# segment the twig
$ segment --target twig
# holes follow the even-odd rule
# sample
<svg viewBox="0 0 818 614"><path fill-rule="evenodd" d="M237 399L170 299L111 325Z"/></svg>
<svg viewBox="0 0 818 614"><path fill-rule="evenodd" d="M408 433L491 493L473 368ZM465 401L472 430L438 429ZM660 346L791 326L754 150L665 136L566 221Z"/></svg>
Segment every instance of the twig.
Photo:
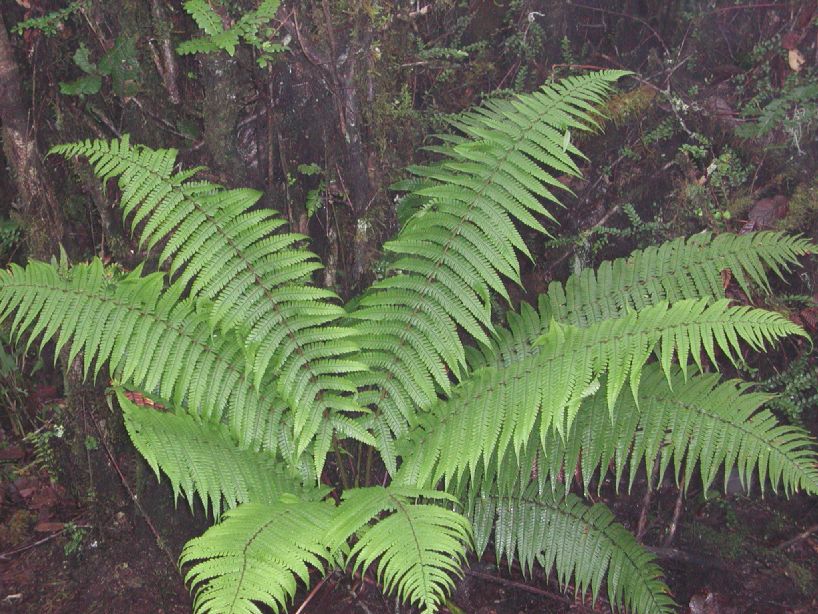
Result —
<svg viewBox="0 0 818 614"><path fill-rule="evenodd" d="M568 2L567 4L581 9L598 12L610 15L622 17L635 21L645 26L657 40L664 50L667 55L669 55L669 51L661 36L659 34L646 20L626 13L598 7L591 6L575 2Z"/></svg>
<svg viewBox="0 0 818 614"><path fill-rule="evenodd" d="M519 582L514 581L490 574L467 569L466 574L470 576L493 582L555 600L567 605L572 605L572 601L567 598L549 591L545 590Z"/></svg>
<svg viewBox="0 0 818 614"><path fill-rule="evenodd" d="M775 547L774 550L780 551L785 549L797 543L810 537L814 532L818 531L818 524L814 524L805 530L794 537L783 542Z"/></svg>
<svg viewBox="0 0 818 614"><path fill-rule="evenodd" d="M702 567L707 567L721 569L727 569L731 567L726 562L719 558L714 556L699 556L676 548L644 546L645 549L656 555L659 559L679 561L685 563L693 564Z"/></svg>
<svg viewBox="0 0 818 614"><path fill-rule="evenodd" d="M58 531L47 536L30 544L23 546L1 553L0 554L0 560L7 560L11 556L39 546L57 537L66 531L66 526ZM74 528L92 528L91 525L74 525Z"/></svg>
<svg viewBox="0 0 818 614"><path fill-rule="evenodd" d="M642 502L642 507L637 527L636 538L638 542L642 543L647 529L647 520L648 514L651 504L653 489L653 484L658 474L659 466L659 457L657 457L654 462L652 470L647 480L646 490Z"/></svg>
<svg viewBox="0 0 818 614"><path fill-rule="evenodd" d="M309 603L323 586L329 577L330 576L324 576L320 581L310 592L306 597L299 608L296 610L295 614L302 614L304 610Z"/></svg>
<svg viewBox="0 0 818 614"><path fill-rule="evenodd" d="M663 542L664 548L669 548L672 543L676 533L683 508L684 492L684 488L680 487L675 504L671 524L669 525L668 532Z"/></svg>

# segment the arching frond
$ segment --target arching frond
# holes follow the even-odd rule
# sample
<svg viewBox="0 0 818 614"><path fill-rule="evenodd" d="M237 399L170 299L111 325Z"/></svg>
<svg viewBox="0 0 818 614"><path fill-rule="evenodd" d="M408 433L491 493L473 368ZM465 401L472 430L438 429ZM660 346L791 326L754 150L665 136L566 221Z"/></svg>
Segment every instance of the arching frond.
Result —
<svg viewBox="0 0 818 614"><path fill-rule="evenodd" d="M726 299L710 304L705 300L680 301L672 306L660 304L582 329L553 322L540 342L541 352L500 368L482 368L456 389L450 398L435 404L401 442L402 467L397 478L400 482L424 487L435 484L442 478L459 480L465 472L475 472L481 463L488 464L493 456L519 452L529 440L537 424L542 442L553 428L563 435L573 421L582 399L596 392L595 379L606 373L605 400L611 412L624 385L629 381L632 393L636 397L643 366L655 349L659 354L659 365L669 379L672 361L676 356L686 378L690 358L701 370L704 355L715 365L717 348L734 364L740 360L740 339L757 350L766 343L789 334L804 334L801 328L775 313L746 307L731 307Z"/></svg>
<svg viewBox="0 0 818 614"><path fill-rule="evenodd" d="M470 367L477 368L499 362L507 363L536 351L532 343L545 332L550 320L582 327L622 316L629 310L637 310L663 302L673 303L683 299L710 298L715 299L725 297L722 271L729 270L746 294L751 295L750 282L763 291L770 292L767 270L779 277L797 263L798 257L816 253L816 247L806 239L770 230L742 235L702 233L686 239L681 237L657 246L635 251L626 257L604 262L596 269L586 269L572 276L564 283L552 282L546 294L540 296L537 310L523 302L519 314L508 312L508 328L498 328L490 346L484 346L470 355Z"/></svg>
<svg viewBox="0 0 818 614"><path fill-rule="evenodd" d="M570 495L563 500L549 491L538 495L536 488L529 487L521 495L509 496L486 494L474 496L468 515L473 522L478 556L482 555L493 532L497 560L504 556L510 563L516 559L526 573L531 574L536 562L548 575L554 569L561 587L573 582L576 594L590 592L595 600L600 591L603 580L607 580L607 596L611 606L637 613L651 614L674 611L673 604L652 554L645 550L625 528L616 522L610 510L600 503L588 508L578 497Z"/></svg>
<svg viewBox="0 0 818 614"><path fill-rule="evenodd" d="M426 408L435 401L437 388L448 393L451 375L457 379L465 365L465 353L457 330L461 328L478 341L488 342L486 332L492 330L489 295L492 291L507 297L502 278L519 282L518 251L529 255L514 222L545 232L535 215L553 218L540 199L560 203L551 190L563 187L552 173L579 174L572 157L581 155L565 136L568 131L596 128L597 108L623 71L603 71L543 86L539 91L507 100L494 100L454 122L463 135L445 137L446 145L434 148L444 159L437 164L409 169L424 180L416 193L428 203L407 221L397 238L383 246L396 257L390 268L392 275L372 286L351 316L358 321L358 338L369 370L356 378L359 386L377 392L368 397L377 407L375 432L387 437L404 432L415 407ZM395 459L388 455L389 443L380 446L388 470L395 471Z"/></svg>
<svg viewBox="0 0 818 614"><path fill-rule="evenodd" d="M290 494L273 503L245 503L225 513L221 522L186 544L180 557L180 566L189 566L184 578L196 593L193 606L195 614L261 614L260 603L268 604L276 613L285 610L296 593L299 580L309 586L310 567L322 573L330 557L323 538L337 510L332 502L302 501Z"/></svg>
<svg viewBox="0 0 818 614"><path fill-rule="evenodd" d="M65 156L86 156L96 175L106 181L117 177L122 194L119 204L133 231L140 225L141 244L149 248L164 243L159 262L169 261L171 274L178 277L176 284L188 285L191 296L205 298L213 304L206 315L210 325L224 331L235 330L244 338L248 365L252 368L253 382L258 389L268 374L274 374L278 395L287 401L294 415L293 425L299 454L317 433L324 413L349 411L351 402L347 395L356 388L347 376L366 367L350 357L359 348L350 339L354 331L338 325L345 309L330 301L337 299L333 292L308 285L309 275L320 266L312 252L294 245L306 237L292 233L274 234L285 222L270 209L252 209L261 193L246 189L227 190L212 184L188 180L197 169L173 174L177 151L170 149L153 150L142 146L132 147L127 138L110 141L87 141L57 146L51 151Z"/></svg>
<svg viewBox="0 0 818 614"><path fill-rule="evenodd" d="M121 388L117 388L117 399L123 412L126 429L134 445L159 478L161 470L169 478L176 500L182 492L192 510L195 496L199 498L205 510L210 509L217 520L223 508L229 509L246 502L271 503L277 501L283 493L297 494L301 499L321 498L327 493L325 488L306 488L283 464L268 453L239 448L226 427L218 424L204 422L186 413L166 413L137 406L126 397Z"/></svg>
<svg viewBox="0 0 818 614"><path fill-rule="evenodd" d="M685 466L683 485L687 489L696 465L706 492L722 470L725 487L734 466L746 488L757 479L763 492L768 484L775 492L781 487L787 495L799 490L818 494L818 459L812 438L799 427L780 424L773 414L760 408L772 395L749 392L748 385L734 380L722 382L717 374L705 374L685 380L677 369L672 370L669 386L659 368L650 364L646 369L638 393L638 405L629 395L621 395L611 413L602 397L596 396L584 400L571 430L564 441L555 436L547 437L538 471L555 478L566 467L566 475L579 466L586 491L593 476L600 470L606 472L611 464L618 485L628 468L628 487L632 485L639 467L644 465L649 473L655 459L660 458L659 481L672 463L677 482Z"/></svg>

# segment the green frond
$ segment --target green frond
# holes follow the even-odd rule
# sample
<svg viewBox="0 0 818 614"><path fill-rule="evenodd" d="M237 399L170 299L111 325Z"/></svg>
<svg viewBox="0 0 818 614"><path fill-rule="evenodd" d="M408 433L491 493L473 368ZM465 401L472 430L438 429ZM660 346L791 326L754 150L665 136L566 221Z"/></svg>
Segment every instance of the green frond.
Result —
<svg viewBox="0 0 818 614"><path fill-rule="evenodd" d="M217 520L223 508L229 509L246 502L273 503L284 493L296 494L303 499L322 498L327 489L319 488L308 489L269 453L240 449L224 425L204 422L186 413L169 413L137 406L126 397L121 388L116 388L117 398L123 412L126 429L134 445L160 479L160 470L169 478L176 501L182 492L192 510L195 496L199 498L205 510L210 509Z"/></svg>
<svg viewBox="0 0 818 614"><path fill-rule="evenodd" d="M182 289L178 283L163 291L163 274L157 273L142 277L140 268L115 281L97 258L90 263L77 265L63 274L52 265L34 261L24 268L14 265L0 273L0 321L10 319L12 332L18 337L27 332L29 345L39 338L41 348L56 337L56 356L65 346L70 362L81 353L85 378L92 372L95 378L106 362L111 373L121 384L142 390L177 407L182 407L207 422L225 422L241 446L275 452L277 445L275 430L281 427L282 402L268 386L257 391L248 375L242 344L232 334L213 335L206 317L192 300L180 300Z"/></svg>
<svg viewBox="0 0 818 614"><path fill-rule="evenodd" d="M308 586L310 582L310 567L322 574L330 558L323 537L330 526L336 509L332 502L305 501L286 494L278 501L271 503L245 503L225 513L221 522L186 544L180 557L180 566L190 566L185 573L185 580L195 592L193 609L196 614L261 614L260 603L267 604L276 612L284 611L295 595L299 580Z"/></svg>
<svg viewBox="0 0 818 614"><path fill-rule="evenodd" d="M92 165L95 174L105 181L116 177L122 193L120 205L133 230L140 226L140 243L149 249L163 243L160 262L169 262L170 274L194 296L211 302L207 323L223 332L235 329L244 339L246 361L252 369L254 386L258 389L269 375L274 375L277 395L286 400L294 415L293 424L299 455L316 434L323 414L348 411L347 402L342 407L332 403L356 389L349 375L367 368L351 358L358 348L351 340L356 331L337 325L346 312L335 301L335 293L307 285L311 272L321 267L313 253L295 245L306 237L291 233L276 233L284 223L272 209L253 209L261 193L246 189L227 190L216 185L188 180L193 171L173 174L176 150L153 150L143 146L131 146L127 138L110 141L87 141L57 146L51 151L67 157L84 155ZM330 329L332 340L321 332Z"/></svg>
<svg viewBox="0 0 818 614"><path fill-rule="evenodd" d="M657 246L635 251L627 257L603 262L596 270L588 269L571 276L564 284L552 281L546 294L540 296L537 311L523 302L519 315L509 312L508 329L498 328L490 345L470 354L470 367L476 368L497 362L506 363L537 351L532 347L535 340L546 331L551 320L584 327L662 302L672 303L685 299L725 297L722 271L728 270L746 294L751 297L750 282L765 292L770 292L768 271L781 278L798 262L798 257L816 253L816 247L806 239L770 230L742 235L702 233L686 239L681 237Z"/></svg>
<svg viewBox="0 0 818 614"><path fill-rule="evenodd" d="M358 322L358 339L369 370L356 377L357 386L380 391L374 402L378 412L389 412L389 419L381 422L398 436L409 424L404 416L434 404L438 389L446 394L465 366L465 352L457 330L462 329L479 342L488 343L487 333L493 330L489 297L492 291L507 298L503 279L519 283L518 252L530 256L514 222L545 232L536 216L554 219L540 199L560 203L551 190L563 187L553 175L562 173L579 174L571 156L581 155L573 146L565 147L565 131L596 128L597 109L611 89L611 84L627 73L620 71L603 71L543 86L539 91L509 100L494 100L454 122L462 137L443 139L446 144L434 148L444 159L433 165L409 169L423 181L413 184L414 195L425 203L406 223L398 236L383 247L395 257L387 278L373 285L350 316ZM384 461L390 473L396 469L395 459L385 454Z"/></svg>
<svg viewBox="0 0 818 614"><path fill-rule="evenodd" d="M504 556L510 563L516 559L526 573L531 574L535 563L549 575L554 569L560 585L564 587L573 582L576 594L590 591L595 601L605 579L607 599L612 606L637 613L651 614L674 611L674 605L653 556L636 541L632 534L614 520L613 514L600 502L589 508L575 495L559 498L549 491L539 495L535 488L529 487L519 496L501 496L489 494L474 495L468 515L474 526L477 554L484 553L493 532L497 560Z"/></svg>
<svg viewBox="0 0 818 614"><path fill-rule="evenodd" d="M604 397L609 411L613 411L625 383L629 382L632 394L636 399L643 367L655 349L659 356L659 364L667 379L671 377L671 361L676 358L686 378L690 359L702 370L704 356L717 365L717 349L729 362L740 363L740 340L756 350L785 335L805 333L799 327L776 313L745 307L730 307L726 298L713 303L703 300L682 300L671 306L660 304L585 328L552 323L547 334L538 340L539 353L501 367L480 369L458 387L448 399L438 401L401 440L399 449L403 462L396 481L420 486L435 485L442 478L459 481L466 472L474 473L479 467L488 465L492 457L519 453L528 442L537 426L542 443L553 429L563 436L570 427L583 399L596 391L595 379L606 374Z"/></svg>
<svg viewBox="0 0 818 614"><path fill-rule="evenodd" d="M574 467L580 467L585 491L592 477L601 469L605 473L611 466L618 486L628 467L628 489L632 485L639 467L644 465L649 474L655 459L659 458L659 482L671 463L678 483L685 467L683 485L687 489L697 465L705 493L717 478L721 468L725 486L734 466L746 489L756 479L763 493L768 484L776 493L780 487L788 496L799 489L814 494L818 493L818 459L812 438L799 427L781 424L771 412L759 408L772 397L768 394L748 392L748 385L735 380L721 382L717 374L704 374L685 381L678 369L672 369L669 385L659 368L650 364L646 369L638 393L638 404L629 395L621 395L612 413L599 395L585 399L565 440L552 436L546 440L540 465L541 475L555 478L565 467L565 473L572 473Z"/></svg>
<svg viewBox="0 0 818 614"><path fill-rule="evenodd" d="M205 32L206 36L196 38L180 43L176 50L179 55L224 51L233 56L241 40L249 42L256 42L257 34L259 27L273 19L281 0L263 0L255 10L246 11L233 26L225 30L220 17L205 0L186 0L183 5L184 10L191 16L199 27ZM283 47L278 45L276 51L282 51ZM269 52L273 49L268 46L264 50Z"/></svg>
<svg viewBox="0 0 818 614"><path fill-rule="evenodd" d="M421 496L434 499L451 499L444 493L393 487L387 488L374 487L350 490L345 493L331 532L327 536L328 541L335 547L348 536L358 532L359 538L348 555L352 568L364 572L377 562L376 575L387 593L394 591L401 600L421 607L424 612L435 612L446 596L454 587L453 577L461 576L466 546L471 543L471 526L467 519L458 513L437 505L416 503L411 500ZM367 523L376 516L380 516L374 525L364 528Z"/></svg>

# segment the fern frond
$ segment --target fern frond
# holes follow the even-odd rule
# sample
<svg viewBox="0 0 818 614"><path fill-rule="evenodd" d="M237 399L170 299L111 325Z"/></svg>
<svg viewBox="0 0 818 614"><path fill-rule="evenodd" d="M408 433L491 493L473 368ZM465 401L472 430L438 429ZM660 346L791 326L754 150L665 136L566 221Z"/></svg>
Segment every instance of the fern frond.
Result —
<svg viewBox="0 0 818 614"><path fill-rule="evenodd" d="M255 389L247 374L241 342L231 335L213 335L205 315L199 312L194 301L180 299L182 288L177 284L163 291L163 274L157 273L142 278L140 268L114 283L98 258L89 263L74 266L65 277L52 265L33 261L25 268L12 264L10 270L0 272L0 320L11 319L12 332L18 337L27 332L29 345L40 337L40 348L56 337L56 355L66 346L70 363L81 351L85 378L92 370L95 378L106 361L111 372L121 383L145 391L178 407L183 407L207 422L225 421L242 447L263 448L274 453L277 446L275 430L280 428L282 403L269 388Z"/></svg>
<svg viewBox="0 0 818 614"><path fill-rule="evenodd" d="M668 589L662 580L660 568L655 564L653 555L638 544L632 534L614 520L613 514L600 502L589 508L573 494L562 500L549 491L539 495L534 487L530 487L519 496L487 494L474 496L467 516L473 521L478 557L486 550L490 535L494 532L497 560L504 556L510 564L516 559L526 573L531 574L535 563L542 567L548 576L553 569L561 586L565 587L573 581L576 593L591 593L595 601L606 578L608 600L614 608L623 607L629 611L650 614L674 611Z"/></svg>
<svg viewBox="0 0 818 614"><path fill-rule="evenodd" d="M319 488L308 489L278 461L268 453L239 448L227 428L219 424L204 422L186 413L167 413L139 407L128 399L121 388L117 388L117 398L123 413L125 426L133 444L160 479L160 470L170 479L175 501L182 493L193 510L194 496L198 496L206 512L210 509L217 520L223 508L229 509L246 502L271 503L278 500L283 493L295 494L307 501L309 497L322 498L327 489Z"/></svg>
<svg viewBox="0 0 818 614"><path fill-rule="evenodd" d="M749 392L748 385L735 380L721 382L717 374L704 374L685 381L678 369L672 369L669 386L659 368L650 364L646 369L638 394L638 404L628 395L620 396L612 413L600 396L591 397L584 401L570 432L563 442L559 437L550 436L542 449L544 454L540 467L541 472L554 478L564 467L569 474L575 466L580 468L585 491L596 472L611 467L618 485L629 466L628 489L632 485L639 467L644 465L650 474L654 459L659 459L659 482L672 462L676 481L680 481L685 466L683 486L688 487L697 465L705 493L718 476L719 470L723 468L724 488L734 466L746 488L757 478L763 493L768 483L776 493L780 487L788 496L799 489L814 494L818 493L818 459L812 438L799 427L780 424L772 413L761 408L773 395Z"/></svg>
<svg viewBox="0 0 818 614"><path fill-rule="evenodd" d="M186 544L180 557L180 566L191 565L184 577L196 593L193 606L195 614L260 614L258 603L268 604L276 613L285 610L296 593L298 580L309 586L310 567L322 572L330 557L322 537L330 526L336 509L331 502L305 501L287 494L275 503L245 503L225 513L221 522Z"/></svg>
<svg viewBox="0 0 818 614"><path fill-rule="evenodd" d="M571 424L583 399L596 391L595 380L606 373L605 400L611 412L625 383L629 381L632 394L636 398L643 367L655 348L659 355L659 364L666 377L670 377L672 360L676 357L686 378L690 358L702 371L704 355L715 365L717 349L732 363L740 362L740 340L757 349L785 335L805 333L799 327L776 313L745 307L731 307L726 299L709 304L705 299L680 301L673 305L659 304L614 320L607 320L584 329L552 322L547 334L539 340L540 353L499 368L481 368L456 389L449 399L440 401L418 419L418 423L401 442L402 467L396 479L403 483L421 486L434 485L441 479L460 480L466 470L473 473L481 466L487 466L494 455L517 454L527 443L538 424L541 442L553 428L562 435Z"/></svg>
<svg viewBox="0 0 818 614"><path fill-rule="evenodd" d="M519 283L518 251L531 257L514 223L519 222L545 233L535 214L554 219L539 198L559 202L550 189L563 187L551 172L579 174L571 156L581 155L573 146L565 145L565 130L588 130L596 126L597 108L623 71L603 71L545 86L537 92L503 101L495 100L454 123L464 136L445 138L450 143L434 148L445 159L431 166L410 168L412 173L425 180L414 192L428 204L409 219L397 237L383 248L396 256L391 268L392 276L373 285L350 315L361 322L357 326L364 359L370 369L356 378L359 387L378 391L372 398L378 410L379 432L403 433L416 407L426 408L435 401L437 388L448 394L451 375L457 380L465 364L465 351L457 333L460 327L479 342L488 342L487 332L492 330L489 297L491 290L507 298L503 278ZM395 470L395 458L383 457L389 471Z"/></svg>
<svg viewBox="0 0 818 614"><path fill-rule="evenodd" d="M240 40L255 42L259 27L273 19L281 0L262 0L257 9L245 12L232 27L225 30L220 17L205 0L187 0L183 5L184 10L191 16L199 27L205 32L206 36L196 38L180 43L176 50L179 55L224 51L233 57ZM275 51L282 51L283 47L279 46ZM273 50L268 47L264 50L269 52Z"/></svg>
<svg viewBox="0 0 818 614"><path fill-rule="evenodd" d="M689 238L678 238L661 245L635 251L627 257L603 262L597 270L587 269L570 277L565 283L552 282L546 294L540 296L537 311L523 302L519 314L509 313L508 329L498 328L490 346L484 346L470 355L470 367L477 368L498 362L505 363L535 352L534 340L546 332L550 320L584 327L662 302L673 303L684 299L721 298L725 296L722 272L728 269L746 294L751 297L750 282L765 292L770 292L768 271L780 278L798 263L798 257L816 253L817 247L804 238L771 231L764 231L742 235L702 233Z"/></svg>
<svg viewBox="0 0 818 614"><path fill-rule="evenodd" d="M467 519L458 513L436 505L415 503L410 500L421 496L434 499L451 499L444 493L393 487L389 488L373 487L346 491L328 539L335 547L346 536L358 532L362 533L348 556L353 569L359 569L364 572L378 561L376 571L379 581L387 593L394 590L400 600L421 606L424 612L435 612L446 596L454 587L453 576L461 576L466 546L471 543L471 526ZM375 525L359 531L369 520L385 512L390 514L379 518Z"/></svg>
<svg viewBox="0 0 818 614"><path fill-rule="evenodd" d="M154 150L140 146L132 147L126 137L112 141L88 141L57 146L51 151L62 155L87 157L96 175L105 181L117 177L122 193L120 205L133 230L141 223L141 243L149 249L164 241L160 262L169 261L171 274L177 276L177 284L189 285L190 295L211 301L208 324L223 331L237 330L245 340L246 360L252 369L254 385L259 388L269 373L275 374L276 393L288 403L294 415L293 428L300 454L316 434L324 414L350 411L348 394L356 389L348 375L366 368L351 358L358 346L350 340L355 331L337 325L345 310L335 303L336 294L307 284L310 274L320 266L312 252L294 245L306 237L294 233L274 234L285 222L273 211L252 209L261 194L247 189L227 190L215 185L187 180L193 171L172 174L177 154L174 150Z"/></svg>

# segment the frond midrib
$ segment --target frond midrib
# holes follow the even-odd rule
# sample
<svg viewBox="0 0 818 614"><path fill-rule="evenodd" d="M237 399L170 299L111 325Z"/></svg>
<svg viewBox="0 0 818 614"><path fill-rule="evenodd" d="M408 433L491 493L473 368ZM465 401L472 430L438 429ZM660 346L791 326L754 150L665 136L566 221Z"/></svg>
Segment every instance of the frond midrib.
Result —
<svg viewBox="0 0 818 614"><path fill-rule="evenodd" d="M248 550L259 535L267 529L272 524L280 521L280 517L274 517L261 525L246 541L242 550L242 563L241 570L236 590L230 605L229 613L234 612L234 607L239 598L240 589L247 569L249 558L247 555Z"/></svg>

